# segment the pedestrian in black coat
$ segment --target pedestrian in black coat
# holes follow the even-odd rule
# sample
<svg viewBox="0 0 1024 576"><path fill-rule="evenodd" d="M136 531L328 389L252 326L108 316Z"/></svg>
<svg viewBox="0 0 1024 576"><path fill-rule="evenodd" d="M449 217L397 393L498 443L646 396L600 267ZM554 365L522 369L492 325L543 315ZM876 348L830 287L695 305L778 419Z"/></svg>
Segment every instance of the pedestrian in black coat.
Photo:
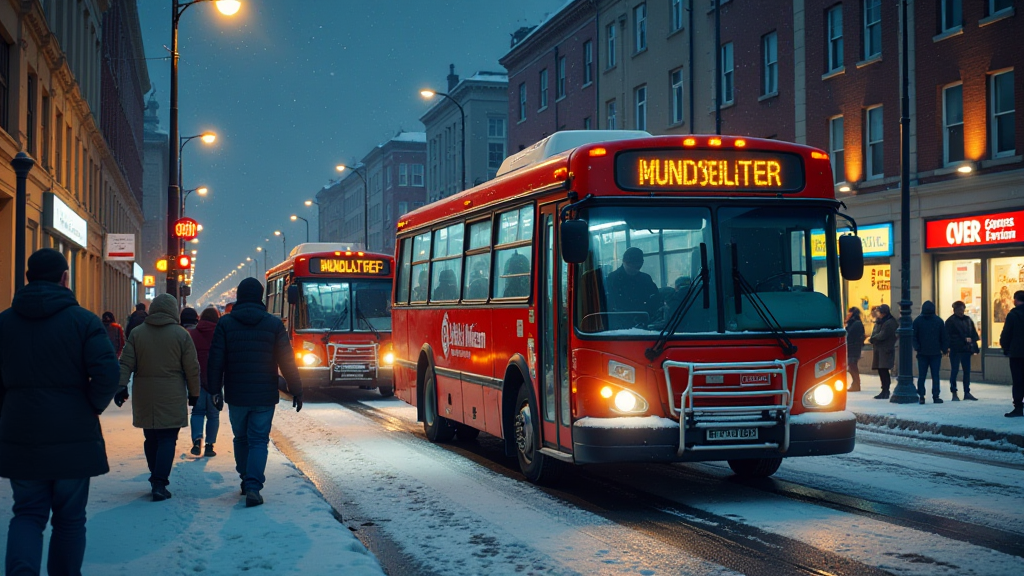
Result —
<svg viewBox="0 0 1024 576"><path fill-rule="evenodd" d="M891 315L890 306L881 303L872 313L875 318L875 323L869 341L873 347L872 369L877 370L881 383L881 392L873 399L889 399L890 395L891 378L890 371L895 367L896 346L898 341L897 332L899 326L898 321Z"/></svg>
<svg viewBox="0 0 1024 576"><path fill-rule="evenodd" d="M1000 337L1000 342L1004 355L1009 356L1012 384L1013 410L1005 414L1006 417L1024 417L1024 290L1014 292L1014 307L1007 315Z"/></svg>
<svg viewBox="0 0 1024 576"><path fill-rule="evenodd" d="M932 396L934 404L944 403L940 397L940 376L941 358L948 353L949 347L948 335L943 321L935 313L935 306L933 302L927 301L922 304L921 314L913 322L913 348L917 351L918 369L918 381L917 388L920 404L924 404L926 394L924 382L930 369L932 377Z"/></svg>
<svg viewBox="0 0 1024 576"><path fill-rule="evenodd" d="M861 318L861 310L856 307L851 307L848 311L848 315L846 323L847 339L847 368L852 377L852 381L848 389L851 392L857 392L861 391L861 383L858 363L861 357L864 344L865 334L865 330Z"/></svg>
<svg viewBox="0 0 1024 576"><path fill-rule="evenodd" d="M125 337L128 338L134 328L144 323L147 316L146 307L145 303L138 303L136 306L136 310L129 317L129 319L125 329Z"/></svg>
<svg viewBox="0 0 1024 576"><path fill-rule="evenodd" d="M9 526L5 574L40 573L43 533L49 518L53 526L48 556L48 569L51 574L79 574L85 551L85 514L90 478L109 472L99 417L118 390L118 359L99 317L80 307L68 287L68 263L58 251L43 248L28 259L27 284L16 292L11 307L0 314L0 476L10 478L14 500L14 515Z"/></svg>
<svg viewBox="0 0 1024 576"><path fill-rule="evenodd" d="M222 408L225 401L229 406L229 418L234 436L234 453L237 471L242 481L242 492L246 497L246 506L256 506L264 503L260 491L264 486L269 436L275 407L279 402L278 374L283 374L297 412L302 409L302 387L288 333L279 318L267 312L262 300L264 287L255 278L246 278L238 285L236 303L231 312L220 319L214 332L207 363L207 388L218 409Z"/></svg>
<svg viewBox="0 0 1024 576"><path fill-rule="evenodd" d="M961 368L963 372L963 380L964 400L974 401L978 400L970 392L971 357L980 351L979 345L980 337L972 319L965 314L966 306L964 302L958 301L952 304L954 313L946 320L945 325L949 339L950 383L953 402L959 400L956 380Z"/></svg>

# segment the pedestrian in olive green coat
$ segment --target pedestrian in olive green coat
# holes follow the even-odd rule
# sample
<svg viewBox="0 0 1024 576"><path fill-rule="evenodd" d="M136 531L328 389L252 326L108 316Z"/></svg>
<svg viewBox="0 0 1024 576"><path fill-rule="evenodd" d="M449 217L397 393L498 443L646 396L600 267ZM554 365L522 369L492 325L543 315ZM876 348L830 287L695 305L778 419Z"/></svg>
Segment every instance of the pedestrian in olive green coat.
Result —
<svg viewBox="0 0 1024 576"><path fill-rule="evenodd" d="M150 479L154 501L162 501L172 496L166 488L173 463L177 437L181 428L189 425L187 405L194 405L200 390L200 370L196 349L187 331L179 325L177 303L173 295L163 294L154 299L144 323L132 331L120 359L121 369L120 384L122 388L114 400L120 407L128 397L127 385L133 374L133 422L135 427L143 429L145 437L144 449L151 474Z"/></svg>

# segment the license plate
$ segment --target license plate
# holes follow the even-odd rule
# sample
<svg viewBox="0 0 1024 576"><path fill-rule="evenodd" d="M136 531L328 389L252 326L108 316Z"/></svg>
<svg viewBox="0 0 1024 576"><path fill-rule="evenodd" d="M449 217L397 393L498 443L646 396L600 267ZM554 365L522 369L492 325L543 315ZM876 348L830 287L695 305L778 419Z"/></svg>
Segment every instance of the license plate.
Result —
<svg viewBox="0 0 1024 576"><path fill-rule="evenodd" d="M366 370L367 366L364 364L339 364L341 365L336 365L336 369L341 370L347 371L360 370Z"/></svg>
<svg viewBox="0 0 1024 576"><path fill-rule="evenodd" d="M735 429L717 429L707 430L707 441L717 441L758 439L759 432L759 428L737 428Z"/></svg>

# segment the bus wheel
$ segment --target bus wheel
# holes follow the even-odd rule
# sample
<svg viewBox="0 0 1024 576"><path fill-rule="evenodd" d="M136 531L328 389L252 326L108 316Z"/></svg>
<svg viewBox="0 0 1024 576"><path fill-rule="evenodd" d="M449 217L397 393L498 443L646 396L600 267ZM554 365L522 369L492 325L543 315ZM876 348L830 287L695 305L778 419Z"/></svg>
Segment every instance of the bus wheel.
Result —
<svg viewBox="0 0 1024 576"><path fill-rule="evenodd" d="M480 433L480 430L464 424L456 424L456 436L459 441L467 442L476 440Z"/></svg>
<svg viewBox="0 0 1024 576"><path fill-rule="evenodd" d="M432 370L428 369L425 375L423 384L424 388L424 431L428 440L435 443L449 441L454 437L456 429L454 423L438 414L437 395L435 376Z"/></svg>
<svg viewBox="0 0 1024 576"><path fill-rule="evenodd" d="M393 397L395 393L395 388L393 384L389 386L381 386L377 388L382 398L388 398Z"/></svg>
<svg viewBox="0 0 1024 576"><path fill-rule="evenodd" d="M539 424L533 415L538 414L534 400L528 384L523 384L520 388L517 399L517 407L514 424L517 458L522 472L530 482L537 484L552 484L557 480L560 471L559 462L540 453L540 437Z"/></svg>
<svg viewBox="0 0 1024 576"><path fill-rule="evenodd" d="M783 458L759 458L755 459L728 460L729 467L739 476L746 478L766 478L772 476L779 468L782 462Z"/></svg>

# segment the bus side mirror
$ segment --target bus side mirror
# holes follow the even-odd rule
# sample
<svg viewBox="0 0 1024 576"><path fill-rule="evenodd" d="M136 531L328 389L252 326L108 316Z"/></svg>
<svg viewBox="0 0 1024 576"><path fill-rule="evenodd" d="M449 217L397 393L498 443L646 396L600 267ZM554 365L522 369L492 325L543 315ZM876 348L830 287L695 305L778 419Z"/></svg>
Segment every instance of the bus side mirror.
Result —
<svg viewBox="0 0 1024 576"><path fill-rule="evenodd" d="M859 237L851 235L844 235L839 237L839 260L841 275L847 280L859 280L862 278L864 269L863 254L863 246Z"/></svg>
<svg viewBox="0 0 1024 576"><path fill-rule="evenodd" d="M578 264L585 261L589 252L589 226L586 220L566 220L562 222L560 229L560 248L562 259L566 262L572 264Z"/></svg>
<svg viewBox="0 0 1024 576"><path fill-rule="evenodd" d="M297 283L292 285L288 286L287 295L287 301L289 305L293 305L298 303L299 297L299 292Z"/></svg>

